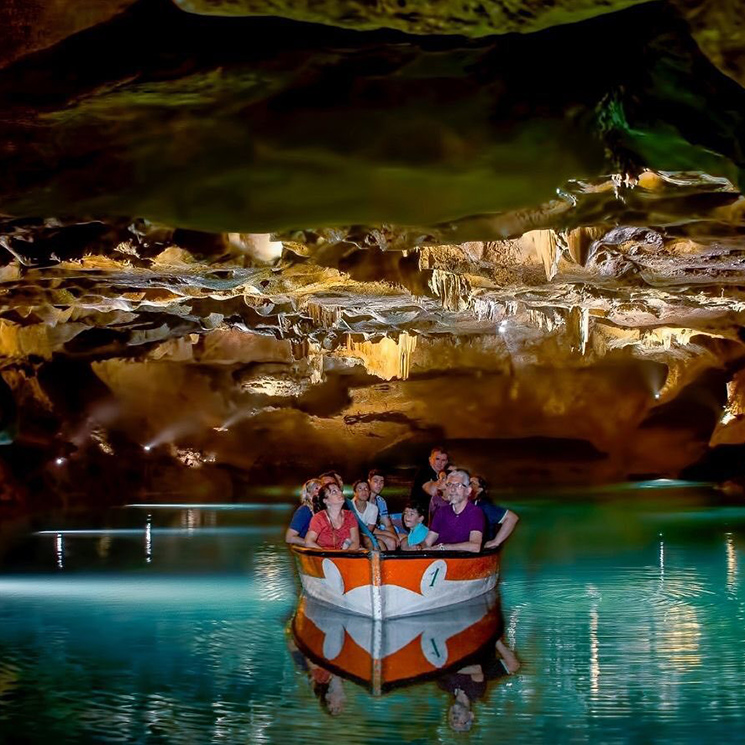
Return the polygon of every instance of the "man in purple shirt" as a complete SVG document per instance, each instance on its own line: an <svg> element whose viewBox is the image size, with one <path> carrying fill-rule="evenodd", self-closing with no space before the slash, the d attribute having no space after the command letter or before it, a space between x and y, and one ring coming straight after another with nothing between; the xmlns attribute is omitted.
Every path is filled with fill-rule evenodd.
<svg viewBox="0 0 745 745"><path fill-rule="evenodd" d="M445 483L446 493L449 499L449 505L442 507L436 511L431 524L429 533L423 543L425 549L433 547L443 550L467 551L476 553L480 552L485 528L485 519L482 510L467 499L472 489L468 472L461 470L456 470L449 473Z"/></svg>

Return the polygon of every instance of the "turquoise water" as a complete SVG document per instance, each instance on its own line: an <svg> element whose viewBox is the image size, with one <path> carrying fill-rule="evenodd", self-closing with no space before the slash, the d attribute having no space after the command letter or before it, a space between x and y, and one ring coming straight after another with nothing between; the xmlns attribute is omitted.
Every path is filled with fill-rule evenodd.
<svg viewBox="0 0 745 745"><path fill-rule="evenodd" d="M447 711L454 696L431 679L376 697L362 686L341 677L334 684L340 712L331 717L314 693L311 673L294 646L289 626L297 601L297 585L291 559L281 540L291 506L121 508L110 512L51 516L4 528L0 554L0 742L282 743L287 742L443 742L544 741L586 743L739 741L745 738L745 618L742 553L745 548L745 507L708 491L679 489L628 490L576 501L526 498L507 502L523 518L504 555L500 602L504 643L521 661L518 671L488 682L484 696L472 702L474 720L471 732L455 735L448 726Z"/></svg>

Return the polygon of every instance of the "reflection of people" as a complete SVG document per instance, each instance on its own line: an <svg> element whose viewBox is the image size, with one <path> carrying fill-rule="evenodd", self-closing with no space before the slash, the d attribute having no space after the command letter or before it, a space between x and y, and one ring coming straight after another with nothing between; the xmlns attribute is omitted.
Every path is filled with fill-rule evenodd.
<svg viewBox="0 0 745 745"><path fill-rule="evenodd" d="M495 548L501 545L512 533L519 519L518 515L510 510L494 504L488 494L486 480L480 476L473 476L470 480L472 491L470 499L483 511L486 521L486 531L484 548Z"/></svg>
<svg viewBox="0 0 745 745"><path fill-rule="evenodd" d="M313 691L318 698L322 708L332 716L337 716L342 713L345 704L346 698L342 680L339 676L333 674L327 670L309 661L310 675Z"/></svg>
<svg viewBox="0 0 745 745"><path fill-rule="evenodd" d="M306 658L297 646L292 638L288 638L288 648L298 668L307 674L314 693L318 698L322 708L332 716L337 716L343 712L346 696L341 678Z"/></svg>
<svg viewBox="0 0 745 745"><path fill-rule="evenodd" d="M428 535L423 544L424 549L434 546L439 549L465 551L476 553L480 552L485 528L485 520L482 511L468 500L471 490L469 474L463 470L454 470L447 475L446 486L450 504L437 510L432 521Z"/></svg>
<svg viewBox="0 0 745 745"><path fill-rule="evenodd" d="M446 469L448 462L448 454L443 447L436 447L431 450L427 464L421 467L415 476L410 495L410 500L422 504L426 506L435 490L438 480L440 472Z"/></svg>
<svg viewBox="0 0 745 745"><path fill-rule="evenodd" d="M311 479L304 484L302 488L300 498L301 504L294 513L289 526L286 531L285 540L287 544L305 545L305 538L314 512L313 505L313 501L317 495L321 487L321 483L320 479Z"/></svg>
<svg viewBox="0 0 745 745"><path fill-rule="evenodd" d="M329 483L320 489L314 503L315 513L312 518L306 536L305 543L307 547L337 550L356 550L360 548L359 537L359 530L355 516L351 511L343 509L345 499L339 486L335 483Z"/></svg>
<svg viewBox="0 0 745 745"><path fill-rule="evenodd" d="M463 732L471 729L474 718L472 706L475 701L483 698L487 690L487 682L513 674L520 668L520 663L514 652L500 638L484 658L453 673L447 674L438 680L438 685L453 695L455 699L448 708L448 723L455 732Z"/></svg>

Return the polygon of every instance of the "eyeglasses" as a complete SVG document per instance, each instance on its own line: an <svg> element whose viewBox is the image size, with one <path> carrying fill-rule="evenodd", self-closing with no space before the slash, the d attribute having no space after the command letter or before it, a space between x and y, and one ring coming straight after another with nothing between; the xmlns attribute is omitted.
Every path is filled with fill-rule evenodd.
<svg viewBox="0 0 745 745"><path fill-rule="evenodd" d="M466 488L470 486L470 484L465 484L461 482L446 482L446 488L452 488L459 487Z"/></svg>

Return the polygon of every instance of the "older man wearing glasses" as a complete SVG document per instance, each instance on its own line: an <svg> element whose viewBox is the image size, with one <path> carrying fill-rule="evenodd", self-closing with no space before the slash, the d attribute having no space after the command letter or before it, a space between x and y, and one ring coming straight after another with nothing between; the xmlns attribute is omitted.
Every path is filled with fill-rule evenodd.
<svg viewBox="0 0 745 745"><path fill-rule="evenodd" d="M480 552L485 529L485 519L482 510L467 499L471 492L470 475L465 470L455 470L448 474L445 485L450 504L437 510L431 523L429 532L423 543L423 549L434 547L435 549Z"/></svg>

